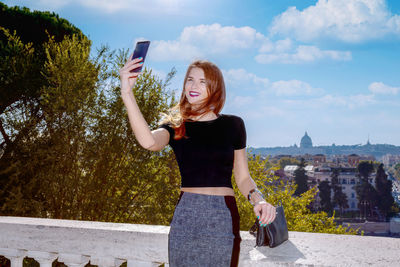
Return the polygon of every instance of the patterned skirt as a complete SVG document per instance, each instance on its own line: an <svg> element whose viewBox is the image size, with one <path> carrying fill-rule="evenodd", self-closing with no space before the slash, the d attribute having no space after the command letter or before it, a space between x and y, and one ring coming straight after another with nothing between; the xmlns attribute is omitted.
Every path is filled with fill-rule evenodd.
<svg viewBox="0 0 400 267"><path fill-rule="evenodd" d="M174 213L170 228L168 240L168 249L169 265L172 267L202 266L200 267L213 266L238 266L240 246L241 239L239 229L239 214L234 196L224 196L201 194L186 192L181 191Z"/></svg>

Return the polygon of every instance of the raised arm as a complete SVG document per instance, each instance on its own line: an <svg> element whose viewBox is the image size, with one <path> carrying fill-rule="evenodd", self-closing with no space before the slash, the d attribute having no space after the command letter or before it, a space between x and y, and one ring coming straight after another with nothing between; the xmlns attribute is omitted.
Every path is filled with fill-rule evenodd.
<svg viewBox="0 0 400 267"><path fill-rule="evenodd" d="M121 96L126 107L130 124L133 132L137 140L142 147L149 150L154 151L159 151L163 149L168 143L169 139L169 132L165 129L162 128L151 131L148 124L144 118L138 106L132 90L132 89L136 82L137 78L141 73L131 72L130 71L143 65L142 58L138 58L130 61L130 58L125 65L119 71L120 75L121 87Z"/></svg>
<svg viewBox="0 0 400 267"><path fill-rule="evenodd" d="M247 158L246 148L234 150L234 171L235 181L241 193L247 198L250 191L257 188L256 184L251 177L249 172ZM264 200L262 195L257 192L251 194L254 204L255 202L254 209L255 215L259 217L260 224L269 224L275 219L276 215L276 208L272 205Z"/></svg>

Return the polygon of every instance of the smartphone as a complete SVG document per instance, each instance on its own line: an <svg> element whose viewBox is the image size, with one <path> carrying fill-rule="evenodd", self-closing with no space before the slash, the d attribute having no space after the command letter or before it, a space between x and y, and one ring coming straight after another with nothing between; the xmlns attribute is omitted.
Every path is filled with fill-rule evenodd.
<svg viewBox="0 0 400 267"><path fill-rule="evenodd" d="M132 60L136 58L142 57L143 59L142 63L143 61L144 63L145 59L150 43L150 41L140 41L136 43L136 45L132 58ZM131 70L131 72L140 72L142 69L143 65L135 69Z"/></svg>

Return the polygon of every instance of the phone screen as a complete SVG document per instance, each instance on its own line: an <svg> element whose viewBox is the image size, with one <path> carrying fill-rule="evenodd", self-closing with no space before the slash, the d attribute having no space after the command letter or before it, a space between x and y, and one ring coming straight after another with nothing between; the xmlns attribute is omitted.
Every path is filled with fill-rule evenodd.
<svg viewBox="0 0 400 267"><path fill-rule="evenodd" d="M132 58L133 59L141 57L143 58L143 63L145 60L145 59L150 43L150 41L139 41L141 42L137 42L136 45ZM130 72L139 72L142 70L143 64L142 66L135 69Z"/></svg>

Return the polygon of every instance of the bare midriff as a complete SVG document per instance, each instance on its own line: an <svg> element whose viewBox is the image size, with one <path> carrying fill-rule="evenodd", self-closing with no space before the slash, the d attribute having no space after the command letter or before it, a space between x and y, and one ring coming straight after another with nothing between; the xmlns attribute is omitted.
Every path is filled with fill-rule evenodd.
<svg viewBox="0 0 400 267"><path fill-rule="evenodd" d="M181 191L200 194L216 195L220 195L224 196L226 195L235 196L234 191L232 188L226 187L183 187L182 186Z"/></svg>

